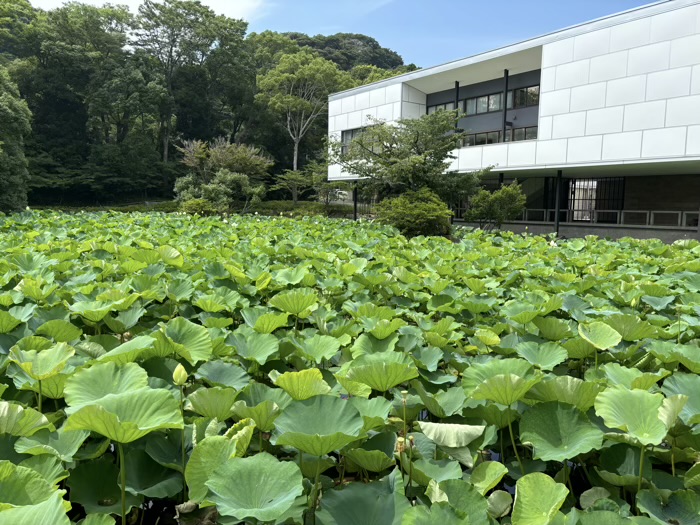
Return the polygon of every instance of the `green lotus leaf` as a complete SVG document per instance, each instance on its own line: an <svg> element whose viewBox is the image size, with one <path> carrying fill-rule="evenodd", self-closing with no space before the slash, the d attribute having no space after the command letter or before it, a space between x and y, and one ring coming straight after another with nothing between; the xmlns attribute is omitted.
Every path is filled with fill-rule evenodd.
<svg viewBox="0 0 700 525"><path fill-rule="evenodd" d="M64 342L66 343L80 339L83 333L81 329L67 321L58 319L54 319L43 324L35 331L35 335L44 335L52 339L57 342Z"/></svg>
<svg viewBox="0 0 700 525"><path fill-rule="evenodd" d="M111 516L107 514L88 514L85 519L78 524L81 525L116 525L115 519Z"/></svg>
<svg viewBox="0 0 700 525"><path fill-rule="evenodd" d="M661 394L654 394L640 390L629 390L620 386L608 388L597 396L595 403L595 410L597 415L602 417L607 427L622 430L643 445L659 445L667 434L668 429L660 417L660 410L665 397Z"/></svg>
<svg viewBox="0 0 700 525"><path fill-rule="evenodd" d="M147 311L142 307L137 305L127 309L129 310L120 311L116 317L112 317L111 315L106 316L103 320L112 331L119 334L123 334L136 325Z"/></svg>
<svg viewBox="0 0 700 525"><path fill-rule="evenodd" d="M0 334L4 334L12 332L22 322L16 318L6 311L0 309Z"/></svg>
<svg viewBox="0 0 700 525"><path fill-rule="evenodd" d="M540 344L533 342L526 342L516 345L516 351L518 355L533 365L543 370L551 370L563 362L568 358L568 354L565 348L555 343L551 343Z"/></svg>
<svg viewBox="0 0 700 525"><path fill-rule="evenodd" d="M541 336L548 340L556 342L567 339L573 335L573 332L569 324L564 320L553 317L535 317L533 322L540 332Z"/></svg>
<svg viewBox="0 0 700 525"><path fill-rule="evenodd" d="M435 392L427 392L420 381L414 381L412 384L428 411L440 418L445 418L453 415L461 411L466 401L467 397L462 387L455 387L444 390L438 390Z"/></svg>
<svg viewBox="0 0 700 525"><path fill-rule="evenodd" d="M382 354L387 355L394 351L399 340L399 335L395 333L383 339L379 339L371 335L372 334L362 333L355 341L350 349L353 359L356 359L365 354Z"/></svg>
<svg viewBox="0 0 700 525"><path fill-rule="evenodd" d="M62 494L64 491L54 493L40 503L18 507L11 507L4 510L0 510L0 525L32 525L48 523L55 525L71 525L67 515Z"/></svg>
<svg viewBox="0 0 700 525"><path fill-rule="evenodd" d="M215 418L219 421L225 421L233 416L232 407L237 396L237 392L231 388L213 387L211 388L199 388L187 397L187 409L193 411L202 416L209 418Z"/></svg>
<svg viewBox="0 0 700 525"><path fill-rule="evenodd" d="M315 334L313 337L296 342L303 356L317 364L321 364L325 360L329 360L333 358L340 348L340 341L336 338L331 336Z"/></svg>
<svg viewBox="0 0 700 525"><path fill-rule="evenodd" d="M61 481L65 479L69 476L69 472L63 468L63 464L60 459L54 456L44 455L39 456L32 456L20 462L18 465L29 468L39 473L50 485L56 485Z"/></svg>
<svg viewBox="0 0 700 525"><path fill-rule="evenodd" d="M56 431L52 432L47 429L41 430L29 437L22 437L15 444L15 450L19 453L35 455L42 455L47 454L52 455L65 462L69 462L73 461L73 457L89 435L89 431L67 431L63 426Z"/></svg>
<svg viewBox="0 0 700 525"><path fill-rule="evenodd" d="M574 337L561 344L567 351L570 359L582 359L590 356L596 351L595 347L587 341L581 337Z"/></svg>
<svg viewBox="0 0 700 525"><path fill-rule="evenodd" d="M418 506L410 508L403 518L402 525L472 525L469 517L461 515L446 503L435 503L429 507L425 506Z"/></svg>
<svg viewBox="0 0 700 525"><path fill-rule="evenodd" d="M185 469L185 478L188 486L190 499L196 502L201 503L206 498L208 490L205 484L212 472L219 466L229 459L236 456L236 440L230 438L225 436L212 436L206 438L198 443L193 450Z"/></svg>
<svg viewBox="0 0 700 525"><path fill-rule="evenodd" d="M328 394L331 390L330 386L325 382L319 369L313 368L296 372L286 372L278 376L274 381L275 384L286 392L295 400L304 400L319 395Z"/></svg>
<svg viewBox="0 0 700 525"><path fill-rule="evenodd" d="M387 419L392 408L391 402L385 398L379 397L368 399L357 397L352 397L349 401L360 413L364 421L364 430L367 431L377 429L385 426Z"/></svg>
<svg viewBox="0 0 700 525"><path fill-rule="evenodd" d="M68 307L70 311L79 315L90 322L97 323L101 321L111 310L112 304L108 302L98 301L76 301Z"/></svg>
<svg viewBox="0 0 700 525"><path fill-rule="evenodd" d="M286 313L277 314L273 313L266 313L257 318L253 327L254 331L264 334L271 334L277 329L287 325L288 321L288 314Z"/></svg>
<svg viewBox="0 0 700 525"><path fill-rule="evenodd" d="M607 324L598 321L587 324L579 324L578 332L581 337L596 348L600 350L607 350L616 346L621 342L622 336L615 330Z"/></svg>
<svg viewBox="0 0 700 525"><path fill-rule="evenodd" d="M133 362L140 357L145 352L153 347L156 340L148 336L138 336L127 342L120 345L106 353L98 357L97 361L104 362L113 362L119 364L124 364Z"/></svg>
<svg viewBox="0 0 700 525"><path fill-rule="evenodd" d="M504 374L488 378L471 393L472 399L483 399L492 401L502 405L509 406L524 397L531 388L541 380L541 375L531 375L527 377L521 377L514 374Z"/></svg>
<svg viewBox="0 0 700 525"><path fill-rule="evenodd" d="M432 479L439 483L446 480L454 480L462 478L462 468L458 462L448 459L419 458L411 462L411 467L409 467L408 459L404 453L402 456L402 464L405 470L411 468L413 475L413 479L419 484L427 487Z"/></svg>
<svg viewBox="0 0 700 525"><path fill-rule="evenodd" d="M145 388L120 394L111 394L101 398L97 404L82 406L71 414L66 421L65 430L87 430L96 432L118 443L128 443L140 438L155 430L170 428L183 428L183 422L178 403L172 395L166 390Z"/></svg>
<svg viewBox="0 0 700 525"><path fill-rule="evenodd" d="M541 312L536 308L528 304L518 303L513 301L501 308L501 313L515 322L524 325L534 320Z"/></svg>
<svg viewBox="0 0 700 525"><path fill-rule="evenodd" d="M396 352L383 352L385 353L369 354L363 355L352 361L347 369L338 373L351 381L364 384L377 391L384 392L398 385L406 382L418 376L418 370L409 356Z"/></svg>
<svg viewBox="0 0 700 525"><path fill-rule="evenodd" d="M376 339L383 340L385 339L407 324L404 320L397 318L390 320L378 320L369 331Z"/></svg>
<svg viewBox="0 0 700 525"><path fill-rule="evenodd" d="M247 458L233 458L226 461L213 471L206 483L210 492L207 498L216 504L220 514L238 519L254 518L263 522L276 520L286 513L303 491L301 472L295 463L279 461L268 453L260 453Z"/></svg>
<svg viewBox="0 0 700 525"><path fill-rule="evenodd" d="M363 432L364 422L358 410L349 402L336 397L328 396L317 396L303 401L293 401L275 421L276 432L275 437L276 444L292 446L306 453L318 456L323 456L348 444L360 438Z"/></svg>
<svg viewBox="0 0 700 525"><path fill-rule="evenodd" d="M580 379L568 376L547 376L527 393L527 399L530 399L543 402L554 401L559 401L573 405L582 411L586 411L593 406L597 396L605 387L601 384L584 381Z"/></svg>
<svg viewBox="0 0 700 525"><path fill-rule="evenodd" d="M694 374L700 373L700 346L689 344L678 344L665 341L661 341L655 340L648 347L650 353L664 363L674 364L679 362Z"/></svg>
<svg viewBox="0 0 700 525"><path fill-rule="evenodd" d="M67 413L73 412L83 406L92 404L105 397L112 394L118 394L148 387L148 377L146 371L134 362L119 366L113 362L103 364L97 364L89 368L79 370L66 381L65 392L65 400L69 406Z"/></svg>
<svg viewBox="0 0 700 525"><path fill-rule="evenodd" d="M534 447L534 458L546 461L563 461L602 447L604 433L588 419L586 415L573 406L553 401L535 405L524 412L521 417L520 426L520 442Z"/></svg>
<svg viewBox="0 0 700 525"><path fill-rule="evenodd" d="M486 500L477 490L473 485L461 479L448 479L439 483L439 488L446 498L449 505L463 515L468 516L470 525L488 525L489 523L487 512L488 505Z"/></svg>
<svg viewBox="0 0 700 525"><path fill-rule="evenodd" d="M501 343L501 339L496 333L491 330L487 329L478 329L475 333L475 337L482 343L487 346L497 346Z"/></svg>
<svg viewBox="0 0 700 525"><path fill-rule="evenodd" d="M666 501L660 494L645 489L640 491L637 495L636 502L639 509L654 519L655 522L662 524L697 525L700 521L700 496L695 492L691 490L680 490L672 492Z"/></svg>
<svg viewBox="0 0 700 525"><path fill-rule="evenodd" d="M535 472L526 475L517 480L516 487L515 500L513 505L512 520L513 525L550 525L569 492L564 485L556 482L546 474Z"/></svg>
<svg viewBox="0 0 700 525"><path fill-rule="evenodd" d="M404 487L400 471L396 468L392 473L378 481L366 484L360 483L354 483L340 490L328 490L323 495L320 509L316 516L316 524L321 525L402 525L402 519L412 506L404 495Z"/></svg>
<svg viewBox="0 0 700 525"><path fill-rule="evenodd" d="M257 428L264 432L268 432L274 429L274 422L281 412L289 405L292 400L290 396L281 389L273 389L262 384L258 383L252 383L238 394L237 400L232 407L233 414L240 419L248 418L253 420Z"/></svg>
<svg viewBox="0 0 700 525"><path fill-rule="evenodd" d="M616 314L605 318L603 321L620 334L623 341L633 342L656 336L657 331L656 327L634 315L626 314Z"/></svg>
<svg viewBox="0 0 700 525"><path fill-rule="evenodd" d="M420 421L417 424L423 434L424 434L432 441L438 445L453 448L458 448L465 447L480 437L484 432L486 427L482 425L468 425L440 423L435 423Z"/></svg>
<svg viewBox="0 0 700 525"><path fill-rule="evenodd" d="M618 363L607 363L599 367L607 377L610 385L621 385L629 389L635 389L648 390L655 386L657 382L670 374L670 372L663 369L655 373L644 373L635 368L628 368L623 366Z"/></svg>
<svg viewBox="0 0 700 525"><path fill-rule="evenodd" d="M7 434L11 436L22 437L31 436L43 429L54 430L53 424L41 413L31 408L25 408L17 404L5 401L0 401L0 435Z"/></svg>
<svg viewBox="0 0 700 525"><path fill-rule="evenodd" d="M337 381L350 396L363 398L367 398L371 395L372 391L371 387L363 383L352 381L341 375L335 373L335 377Z"/></svg>
<svg viewBox="0 0 700 525"><path fill-rule="evenodd" d="M496 486L501 480L508 470L503 464L495 461L485 461L487 462L480 463L474 468L469 479L470 483L474 485L481 495L484 495Z"/></svg>
<svg viewBox="0 0 700 525"><path fill-rule="evenodd" d="M696 463L684 474L684 484L685 488L692 488L700 486L700 463Z"/></svg>
<svg viewBox="0 0 700 525"><path fill-rule="evenodd" d="M502 490L496 490L487 499L488 506L487 511L492 518L497 519L508 515L511 509L513 499L510 493Z"/></svg>
<svg viewBox="0 0 700 525"><path fill-rule="evenodd" d="M121 510L121 490L118 483L119 471L116 465L106 455L93 461L82 461L72 471L66 483L70 489L71 501L78 503L84 507L87 513L119 514ZM126 498L127 511L132 508L140 505L142 498L136 496L127 491Z"/></svg>
<svg viewBox="0 0 700 525"><path fill-rule="evenodd" d="M66 365L68 361L75 353L75 349L65 343L60 343L48 349L39 351L25 351L12 347L10 354L10 360L15 363L28 375L32 378L38 380L44 380L61 372Z"/></svg>
<svg viewBox="0 0 700 525"><path fill-rule="evenodd" d="M603 450L600 455L599 460L601 467L596 469L601 478L605 481L613 485L620 486L637 486L640 475L640 469L641 452L639 447L620 443L612 446ZM646 479L651 479L652 471L652 466L647 454L643 459L643 469L642 476Z"/></svg>
<svg viewBox="0 0 700 525"><path fill-rule="evenodd" d="M228 387L240 390L246 387L250 382L251 378L242 368L233 364L217 360L204 363L199 367L195 373L195 378L200 379L212 386Z"/></svg>
<svg viewBox="0 0 700 525"><path fill-rule="evenodd" d="M228 338L227 342L236 348L236 353L245 359L259 363L260 365L264 365L272 355L278 352L279 348L279 341L273 334L263 334L251 331L246 333L241 332L232 335Z"/></svg>
<svg viewBox="0 0 700 525"><path fill-rule="evenodd" d="M203 326L195 324L188 320L182 317L177 317L172 319L165 325L161 327L161 332L157 333L155 349L158 355L162 356L174 353L186 359L191 365L195 365L197 362L206 361L211 358L213 350L211 338L207 329Z"/></svg>
<svg viewBox="0 0 700 525"><path fill-rule="evenodd" d="M136 449L127 451L125 458L127 477L126 489L136 496L144 496L148 498L165 498L172 497L182 491L183 485L181 473L164 467L155 462L144 450Z"/></svg>
<svg viewBox="0 0 700 525"><path fill-rule="evenodd" d="M288 291L279 293L270 299L270 305L289 314L299 317L304 317L308 316L310 310L317 304L318 298L315 292L309 289L295 289Z"/></svg>
<svg viewBox="0 0 700 525"><path fill-rule="evenodd" d="M700 376L693 374L687 374L676 372L672 376L665 379L661 390L666 396L683 395L687 397L687 401L680 412L680 417L684 424L691 426L700 423Z"/></svg>
<svg viewBox="0 0 700 525"><path fill-rule="evenodd" d="M585 491L580 495L580 502L581 508L585 510L591 507L598 501L603 499L607 499L612 495L609 491L603 487L593 487Z"/></svg>
<svg viewBox="0 0 700 525"><path fill-rule="evenodd" d="M370 472L380 472L390 468L396 464L394 458L389 456L384 452L380 450L366 450L362 448L357 448L346 451L345 456L351 460L360 467Z"/></svg>

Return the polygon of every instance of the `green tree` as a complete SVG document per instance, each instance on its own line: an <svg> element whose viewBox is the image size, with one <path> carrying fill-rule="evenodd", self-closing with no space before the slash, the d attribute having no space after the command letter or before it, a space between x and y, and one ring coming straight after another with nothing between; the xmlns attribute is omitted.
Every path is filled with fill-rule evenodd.
<svg viewBox="0 0 700 525"><path fill-rule="evenodd" d="M342 71L333 63L304 51L296 54L282 56L278 65L260 78L258 84L260 91L258 99L267 106L282 119L293 144L293 171L298 170L299 145L317 119L327 112L327 100L330 93L352 87L352 80L348 73Z"/></svg>
<svg viewBox="0 0 700 525"><path fill-rule="evenodd" d="M0 129L0 211L5 212L15 211L21 209L27 205L27 182L28 178L27 165L24 152L24 140L31 130L30 124L31 114L26 103L20 99L19 92L16 85L12 83L6 69L0 66L0 121L2 125Z"/></svg>
<svg viewBox="0 0 700 525"><path fill-rule="evenodd" d="M138 25L133 44L153 58L163 76L165 87L170 97L161 107L160 135L162 143L162 160L168 162L170 144L174 127L175 106L174 93L176 75L186 66L202 66L215 50L242 43L247 26L245 22L216 15L213 11L196 0L166 0L159 2L152 0L145 0L139 8Z"/></svg>
<svg viewBox="0 0 700 525"><path fill-rule="evenodd" d="M283 190L291 194L294 205L296 206L299 197L312 190L313 186L313 181L311 173L305 170L294 171L290 170L286 170L283 174L278 176L276 180L276 184L271 188L277 190Z"/></svg>
<svg viewBox="0 0 700 525"><path fill-rule="evenodd" d="M455 129L458 116L456 112L441 111L415 119L401 119L396 125L375 121L348 145L336 140L332 141L330 147L331 162L340 164L345 172L362 179L377 192L395 194L428 188L449 204L455 204L465 199L477 190L480 173L456 173L450 170L451 161L455 158L454 151L459 147L463 133Z"/></svg>
<svg viewBox="0 0 700 525"><path fill-rule="evenodd" d="M492 192L482 189L471 198L469 205L469 210L467 214L467 219L473 221L478 222L481 228L488 226L500 228L503 222L515 219L521 216L525 208L526 198L520 185L515 180L512 184L503 186L497 190Z"/></svg>

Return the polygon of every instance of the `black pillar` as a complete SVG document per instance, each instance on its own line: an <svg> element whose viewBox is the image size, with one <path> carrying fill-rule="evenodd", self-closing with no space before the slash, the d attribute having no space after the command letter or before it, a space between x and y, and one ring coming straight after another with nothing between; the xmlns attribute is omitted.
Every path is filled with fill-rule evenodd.
<svg viewBox="0 0 700 525"><path fill-rule="evenodd" d="M557 173L555 191L555 232L557 236L559 236L560 216L561 199L562 185L562 170L558 170Z"/></svg>
<svg viewBox="0 0 700 525"><path fill-rule="evenodd" d="M503 109L502 129L501 142L505 142L506 135L507 117L507 98L509 79L509 70L504 68L504 81L502 105Z"/></svg>
<svg viewBox="0 0 700 525"><path fill-rule="evenodd" d="M498 180L498 186L499 190L503 185L504 181L504 173L499 173Z"/></svg>
<svg viewBox="0 0 700 525"><path fill-rule="evenodd" d="M459 81L455 81L454 101L454 109L456 110L460 109L458 108L459 100Z"/></svg>
<svg viewBox="0 0 700 525"><path fill-rule="evenodd" d="M358 191L357 184L356 181L353 185L353 220L357 221L358 217Z"/></svg>

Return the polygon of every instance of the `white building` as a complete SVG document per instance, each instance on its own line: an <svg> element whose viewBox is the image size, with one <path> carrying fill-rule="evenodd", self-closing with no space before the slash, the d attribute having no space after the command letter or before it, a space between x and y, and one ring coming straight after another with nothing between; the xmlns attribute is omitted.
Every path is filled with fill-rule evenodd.
<svg viewBox="0 0 700 525"><path fill-rule="evenodd" d="M456 150L452 170L469 171L491 167L494 180L519 180L528 196L528 209L521 221L508 225L515 230L529 226L530 231L554 231L558 199L560 233L567 235L594 233L616 237L623 235L650 236L672 239L697 236L700 205L700 0L667 0L596 20L485 53L331 95L329 102L329 136L346 140L368 123L368 116L387 121L417 117L440 109L457 107L467 114L459 123L469 133L465 146ZM329 180L352 180L337 165L329 167Z"/></svg>

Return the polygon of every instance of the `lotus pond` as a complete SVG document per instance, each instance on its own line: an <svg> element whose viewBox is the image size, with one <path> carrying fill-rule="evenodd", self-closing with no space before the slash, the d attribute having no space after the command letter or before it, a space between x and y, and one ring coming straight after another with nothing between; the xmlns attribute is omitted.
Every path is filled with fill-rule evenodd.
<svg viewBox="0 0 700 525"><path fill-rule="evenodd" d="M457 243L441 238L407 240L378 225L318 219L207 218L157 214L65 214L42 212L0 218L0 525L223 524L409 525L698 524L700 520L700 244L696 240L667 245L657 241L583 239L556 241L551 238L463 231Z"/></svg>

